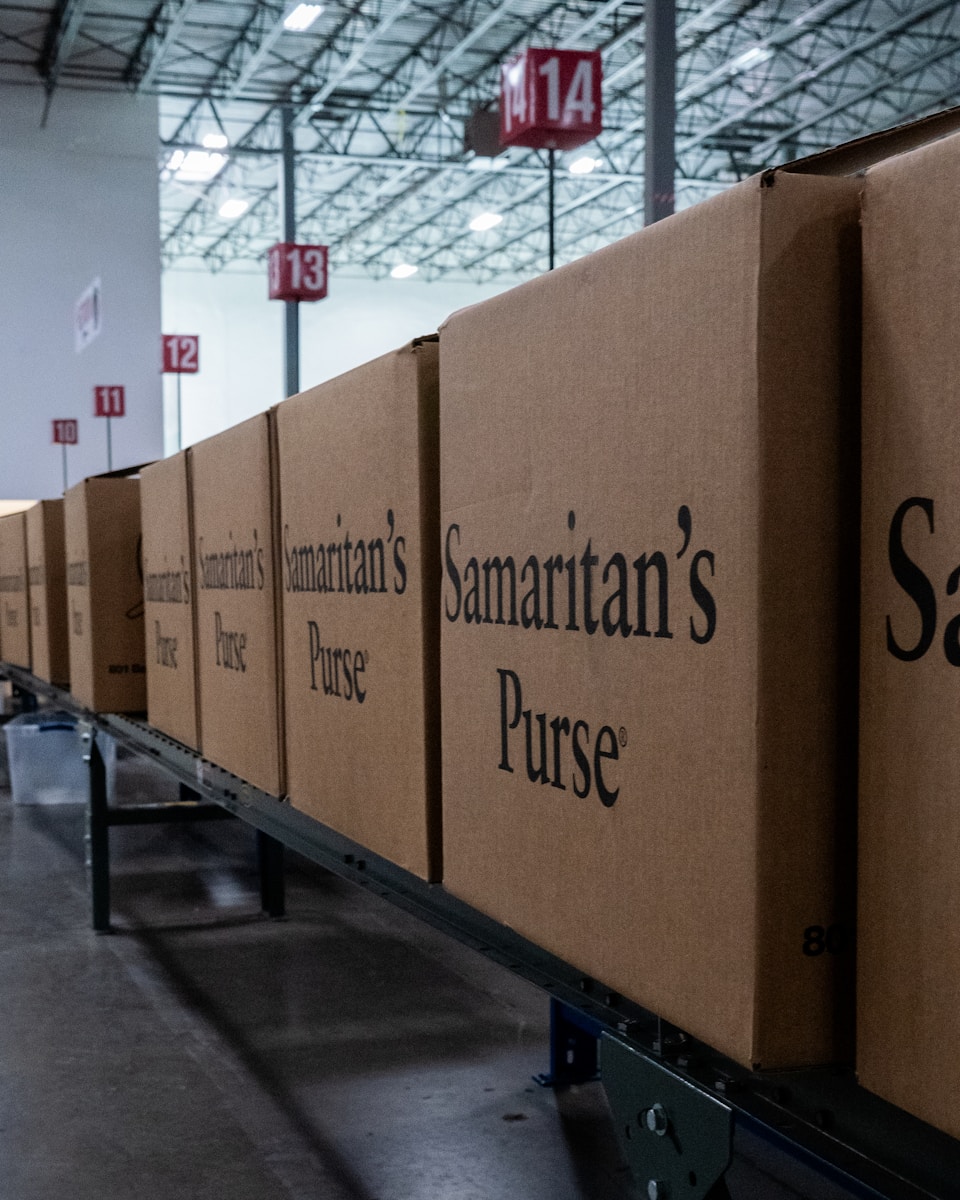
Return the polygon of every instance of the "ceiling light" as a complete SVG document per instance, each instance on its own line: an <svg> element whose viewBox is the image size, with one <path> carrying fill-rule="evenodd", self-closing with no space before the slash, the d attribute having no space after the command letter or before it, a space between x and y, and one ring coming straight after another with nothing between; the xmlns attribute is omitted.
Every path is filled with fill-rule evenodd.
<svg viewBox="0 0 960 1200"><path fill-rule="evenodd" d="M193 150L189 151L175 150L166 162L166 169L173 173L176 180L183 182L207 182L214 178L227 163L229 156L204 150Z"/></svg>
<svg viewBox="0 0 960 1200"><path fill-rule="evenodd" d="M305 32L323 11L323 5L317 4L298 3L285 17L283 23L285 29L295 32Z"/></svg>
<svg viewBox="0 0 960 1200"><path fill-rule="evenodd" d="M594 158L590 156L582 156L569 165L569 172L575 175L584 175L590 173L597 168L602 165L602 160Z"/></svg>
<svg viewBox="0 0 960 1200"><path fill-rule="evenodd" d="M409 278L418 272L418 267L415 265L403 263L394 266L390 273L391 277L395 279L404 279Z"/></svg>
<svg viewBox="0 0 960 1200"><path fill-rule="evenodd" d="M773 51L766 47L757 45L749 48L732 61L730 68L731 72L735 74L750 69L768 61L773 55Z"/></svg>
<svg viewBox="0 0 960 1200"><path fill-rule="evenodd" d="M479 232L483 232L491 229L498 225L502 222L503 218L501 214L490 212L485 212L474 217L469 223L469 227L472 231Z"/></svg>
<svg viewBox="0 0 960 1200"><path fill-rule="evenodd" d="M225 149L228 145L228 137L222 132L207 133L202 140L202 144L206 149L213 150Z"/></svg>
<svg viewBox="0 0 960 1200"><path fill-rule="evenodd" d="M508 164L508 158L503 155L493 158L479 155L468 161L468 170L475 171L498 171L504 169Z"/></svg>
<svg viewBox="0 0 960 1200"><path fill-rule="evenodd" d="M227 219L236 219L243 215L249 208L249 201L238 197L233 197L225 200L218 210L220 217Z"/></svg>

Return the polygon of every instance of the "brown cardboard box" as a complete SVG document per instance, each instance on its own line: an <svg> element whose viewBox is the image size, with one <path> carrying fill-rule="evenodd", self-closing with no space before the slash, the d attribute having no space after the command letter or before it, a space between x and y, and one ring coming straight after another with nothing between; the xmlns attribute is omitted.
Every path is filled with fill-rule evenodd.
<svg viewBox="0 0 960 1200"><path fill-rule="evenodd" d="M32 672L39 678L63 687L69 687L69 657L64 530L64 502L60 498L40 502L26 512L26 527L32 639Z"/></svg>
<svg viewBox="0 0 960 1200"><path fill-rule="evenodd" d="M858 1073L865 1087L960 1138L960 1062L954 1049L960 1036L960 888L958 779L960 775L960 732L957 721L960 612L960 411L956 396L960 350L953 323L960 300L960 266L953 246L960 172L960 135L885 163L866 174L864 196L864 326L860 822L858 973Z"/></svg>
<svg viewBox="0 0 960 1200"><path fill-rule="evenodd" d="M292 804L425 879L440 875L438 659L438 359L436 338L416 342L281 404L277 410L282 524L282 576L287 784Z"/></svg>
<svg viewBox="0 0 960 1200"><path fill-rule="evenodd" d="M207 758L267 792L279 795L283 789L282 738L282 699L279 674L279 635L273 481L274 415L266 412L194 446L189 453L193 505L197 649L202 750Z"/></svg>
<svg viewBox="0 0 960 1200"><path fill-rule="evenodd" d="M855 576L858 183L779 172L748 181L594 255L453 316L441 331L442 704L445 883L455 894L740 1062L773 1068L828 1061L850 1051L850 956L821 952L828 929L834 950L851 917L855 667L843 663Z"/></svg>
<svg viewBox="0 0 960 1200"><path fill-rule="evenodd" d="M0 648L4 661L27 669L31 669L30 612L29 612L25 514L22 512L0 518L0 623L2 630Z"/></svg>
<svg viewBox="0 0 960 1200"><path fill-rule="evenodd" d="M64 507L71 693L90 710L105 712L143 712L146 704L142 569L140 559L140 479L113 474L85 479L65 492Z"/></svg>
<svg viewBox="0 0 960 1200"><path fill-rule="evenodd" d="M189 747L199 749L195 637L194 585L191 567L191 517L186 451L146 467L141 475L141 506L143 537L144 598L147 651L147 710L149 723Z"/></svg>

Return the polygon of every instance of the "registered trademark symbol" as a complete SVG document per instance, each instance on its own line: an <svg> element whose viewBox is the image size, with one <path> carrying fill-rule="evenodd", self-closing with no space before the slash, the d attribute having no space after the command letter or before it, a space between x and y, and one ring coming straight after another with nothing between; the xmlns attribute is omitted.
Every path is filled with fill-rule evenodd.
<svg viewBox="0 0 960 1200"><path fill-rule="evenodd" d="M626 747L628 738L627 734L627 730L621 726L619 730L619 742L621 747Z"/></svg>

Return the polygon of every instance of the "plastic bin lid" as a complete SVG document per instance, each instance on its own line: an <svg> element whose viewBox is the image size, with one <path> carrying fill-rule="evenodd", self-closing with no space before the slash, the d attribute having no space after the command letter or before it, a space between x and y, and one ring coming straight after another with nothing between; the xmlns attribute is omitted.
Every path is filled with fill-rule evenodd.
<svg viewBox="0 0 960 1200"><path fill-rule="evenodd" d="M22 714L7 721L7 726L37 727L42 730L74 730L77 726L77 718L67 711L54 709L37 711Z"/></svg>

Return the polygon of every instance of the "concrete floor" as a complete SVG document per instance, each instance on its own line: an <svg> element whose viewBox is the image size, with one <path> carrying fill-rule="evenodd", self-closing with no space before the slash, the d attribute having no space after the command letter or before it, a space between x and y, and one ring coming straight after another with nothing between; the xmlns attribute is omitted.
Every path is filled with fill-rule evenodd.
<svg viewBox="0 0 960 1200"><path fill-rule="evenodd" d="M538 990L376 897L289 854L286 918L275 922L260 915L253 831L239 822L115 829L111 833L114 933L97 936L90 928L82 806L14 807L0 777L0 1200L636 1200L637 1194L616 1143L604 1093L597 1083L557 1093L534 1086L531 1077L548 1066L548 1001ZM726 1178L733 1200L841 1200L846 1194L794 1167L783 1176L760 1143L738 1156ZM143 759L120 759L117 792L123 803L175 796L174 785Z"/></svg>
<svg viewBox="0 0 960 1200"><path fill-rule="evenodd" d="M599 1084L556 1095L530 1081L547 1066L547 1000L541 993L391 906L291 855L285 921L260 916L252 831L237 823L113 830L114 934L97 936L90 930L81 807L15 807L0 793L0 1194L6 1200L321 1200L626 1200L634 1196ZM133 763L120 763L120 786L125 797L154 796L163 784Z"/></svg>

